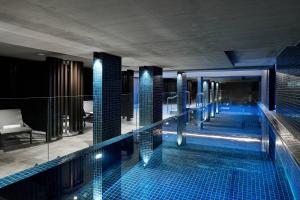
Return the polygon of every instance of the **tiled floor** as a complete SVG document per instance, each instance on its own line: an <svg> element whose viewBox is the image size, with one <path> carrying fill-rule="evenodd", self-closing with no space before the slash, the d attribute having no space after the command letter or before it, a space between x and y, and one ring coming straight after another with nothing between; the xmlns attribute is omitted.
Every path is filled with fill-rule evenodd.
<svg viewBox="0 0 300 200"><path fill-rule="evenodd" d="M40 164L56 158L58 156L63 156L82 149L87 147L92 144L92 124L87 122L84 134L70 137L64 137L57 141L47 144L38 144L38 140L39 140L41 136L34 135L37 145L35 146L24 148L6 152L0 152L0 178L7 176L34 166L36 164ZM122 120L122 133L126 133L135 129L136 129L135 121L130 121Z"/></svg>
<svg viewBox="0 0 300 200"><path fill-rule="evenodd" d="M175 146L165 146L157 149L147 166L145 168L141 162L135 166L120 179L117 183L104 193L104 199L144 200L161 199L188 200L213 199L226 199L230 200L237 199L258 199L256 200L266 199L277 200L292 199L292 195L282 174L277 172L272 162L266 155L256 152L230 150L188 146L180 149Z"/></svg>
<svg viewBox="0 0 300 200"><path fill-rule="evenodd" d="M40 164L48 161L54 159L59 156L63 156L69 154L87 147L92 144L92 124L87 122L84 130L84 134L68 137L64 137L57 141L46 144L44 143L45 139L45 135L41 134L33 133L33 140L35 145L24 148L20 148L15 150L4 152L0 149L0 178L2 178L15 173L32 167L36 164ZM137 129L137 120L138 116L135 112L134 117L130 122L125 119L121 119L121 133L124 134ZM171 116L166 112L166 106L163 106L164 112L163 118L167 118ZM25 143L28 143L27 139Z"/></svg>

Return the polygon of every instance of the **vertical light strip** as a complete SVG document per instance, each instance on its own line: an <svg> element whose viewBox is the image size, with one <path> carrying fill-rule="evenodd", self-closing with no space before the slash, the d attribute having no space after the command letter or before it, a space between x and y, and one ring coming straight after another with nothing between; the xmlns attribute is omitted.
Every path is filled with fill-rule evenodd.
<svg viewBox="0 0 300 200"><path fill-rule="evenodd" d="M99 58L94 59L93 68L93 144L96 144L102 141L101 129L102 125L102 79L103 75L102 73L103 69L102 62Z"/></svg>
<svg viewBox="0 0 300 200"><path fill-rule="evenodd" d="M101 132L102 124L102 83L103 73L102 75L103 69L102 62L99 58L95 58L93 65L93 144L96 144L102 141L102 130ZM96 200L102 200L102 160L100 159L101 160L96 159L98 154L102 152L94 152L94 155L92 159L93 165L93 199Z"/></svg>

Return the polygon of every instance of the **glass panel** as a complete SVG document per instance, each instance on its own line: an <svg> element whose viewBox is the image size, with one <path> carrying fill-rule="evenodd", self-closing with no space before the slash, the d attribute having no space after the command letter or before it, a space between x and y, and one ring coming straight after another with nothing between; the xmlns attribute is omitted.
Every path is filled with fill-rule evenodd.
<svg viewBox="0 0 300 200"><path fill-rule="evenodd" d="M50 131L51 135L49 146L49 161L72 153L88 147L93 144L93 103L91 96L61 96L50 99L52 100L52 111L53 115L51 118L56 125L51 127Z"/></svg>
<svg viewBox="0 0 300 200"><path fill-rule="evenodd" d="M177 93L175 92L164 92L163 95L163 119L165 119L171 116L173 116L177 114Z"/></svg>

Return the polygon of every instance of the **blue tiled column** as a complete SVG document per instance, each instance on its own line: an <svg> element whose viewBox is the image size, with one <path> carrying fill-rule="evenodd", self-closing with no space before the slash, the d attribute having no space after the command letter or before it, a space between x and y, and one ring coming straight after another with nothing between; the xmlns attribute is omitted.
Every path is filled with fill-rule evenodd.
<svg viewBox="0 0 300 200"><path fill-rule="evenodd" d="M200 106L198 110L197 111L197 117L198 125L202 130L203 126L203 107L204 101L203 103L204 98L203 93L203 77L199 78L198 77L197 88L197 102Z"/></svg>
<svg viewBox="0 0 300 200"><path fill-rule="evenodd" d="M139 106L140 126L145 126L162 120L162 100L163 86L162 69L158 67L150 67L146 66L148 67L140 67L139 70Z"/></svg>
<svg viewBox="0 0 300 200"><path fill-rule="evenodd" d="M93 144L96 144L114 137L121 134L121 57L112 55L105 53L94 53L93 72ZM116 148L114 149L104 150L100 150L94 153L92 160L93 164L93 199L95 200L102 199L102 196L104 185L102 174L103 167L102 156L107 159L109 165L114 163L120 160L120 150ZM106 157L115 158L110 160Z"/></svg>
<svg viewBox="0 0 300 200"><path fill-rule="evenodd" d="M178 97L177 100L177 106L178 114L186 112L186 86L187 88L186 74L182 72L178 72L177 77L177 93Z"/></svg>
<svg viewBox="0 0 300 200"><path fill-rule="evenodd" d="M220 95L219 97L220 93L220 86L219 82L216 82L216 114L219 114L219 101Z"/></svg>
<svg viewBox="0 0 300 200"><path fill-rule="evenodd" d="M121 134L121 57L104 53L94 53L93 74L93 143L96 144L105 140L112 138Z"/></svg>
<svg viewBox="0 0 300 200"><path fill-rule="evenodd" d="M210 113L211 109L210 100L210 82L209 80L205 80L203 83L203 87L204 101L205 106L204 121L210 121Z"/></svg>
<svg viewBox="0 0 300 200"><path fill-rule="evenodd" d="M211 88L210 93L211 91L211 97L210 101L211 103L211 107L210 114L211 118L214 118L215 116L216 105L215 102L215 94L216 90L215 83L214 81L211 81Z"/></svg>
<svg viewBox="0 0 300 200"><path fill-rule="evenodd" d="M146 126L162 120L162 98L163 86L162 69L158 67L149 66L139 67L139 122L140 126ZM145 131L139 133L140 135L140 154L141 158L146 166L152 155L154 149L159 146L162 142L161 126L159 126L153 129Z"/></svg>
<svg viewBox="0 0 300 200"><path fill-rule="evenodd" d="M186 74L182 72L178 72L177 77L177 106L178 114L185 113L186 111L186 86L187 88ZM186 116L184 116L178 118L177 129L177 145L180 145L178 146L185 144L185 138L183 134L183 131L185 127L186 120Z"/></svg>

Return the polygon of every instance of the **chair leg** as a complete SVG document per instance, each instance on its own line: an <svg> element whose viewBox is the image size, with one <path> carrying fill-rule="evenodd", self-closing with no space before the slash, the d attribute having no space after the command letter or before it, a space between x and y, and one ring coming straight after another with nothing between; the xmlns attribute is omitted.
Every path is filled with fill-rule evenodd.
<svg viewBox="0 0 300 200"><path fill-rule="evenodd" d="M32 131L30 131L29 135L30 133L30 144L32 144Z"/></svg>
<svg viewBox="0 0 300 200"><path fill-rule="evenodd" d="M0 149L3 149L3 137L0 133Z"/></svg>

